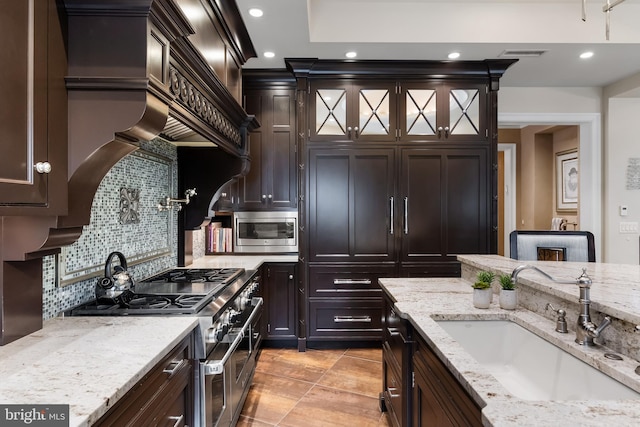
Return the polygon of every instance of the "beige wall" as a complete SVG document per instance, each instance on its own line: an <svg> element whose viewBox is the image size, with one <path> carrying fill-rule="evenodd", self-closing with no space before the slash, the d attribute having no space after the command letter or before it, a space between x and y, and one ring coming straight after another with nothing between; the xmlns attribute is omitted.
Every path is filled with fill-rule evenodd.
<svg viewBox="0 0 640 427"><path fill-rule="evenodd" d="M579 128L576 126L568 126L566 127L561 127L553 133L553 147L554 159L557 154L573 151L578 151L579 147ZM556 165L554 160L553 181L554 194L553 201L553 216L567 219L568 225L566 230L578 230L580 229L578 217L578 212L558 212L557 207L557 202L558 198L556 177L558 176L556 169Z"/></svg>
<svg viewBox="0 0 640 427"><path fill-rule="evenodd" d="M516 229L532 229L547 230L551 228L552 218L557 216L565 218L570 222L576 222L576 214L569 215L564 212L560 213L556 211L555 170L555 158L557 153L577 149L579 144L578 131L578 126L555 126L540 125L536 126L526 126L521 129L499 129L498 143L511 143L516 144Z"/></svg>

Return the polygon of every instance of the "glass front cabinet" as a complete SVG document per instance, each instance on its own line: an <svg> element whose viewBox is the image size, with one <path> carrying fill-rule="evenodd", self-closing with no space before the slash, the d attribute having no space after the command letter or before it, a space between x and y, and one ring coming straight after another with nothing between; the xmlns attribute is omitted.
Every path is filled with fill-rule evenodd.
<svg viewBox="0 0 640 427"><path fill-rule="evenodd" d="M311 89L310 140L319 141L387 141L396 139L397 119L397 107L396 86L394 82L353 82L342 80L329 81L325 80L319 82L311 82Z"/></svg>
<svg viewBox="0 0 640 427"><path fill-rule="evenodd" d="M309 139L313 141L354 141L371 142L376 141L457 142L473 140L488 141L488 135L486 119L487 85L474 83L467 84L461 83L456 84L437 82L398 83L394 82L368 82L340 80L327 81L311 82Z"/></svg>

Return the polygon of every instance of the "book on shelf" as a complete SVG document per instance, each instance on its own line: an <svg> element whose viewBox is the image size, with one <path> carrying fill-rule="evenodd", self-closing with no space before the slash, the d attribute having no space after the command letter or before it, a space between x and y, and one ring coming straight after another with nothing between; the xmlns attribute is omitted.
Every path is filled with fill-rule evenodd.
<svg viewBox="0 0 640 427"><path fill-rule="evenodd" d="M233 251L232 244L232 229L227 227L223 227L221 222L211 222L206 228L206 253L214 253L231 252Z"/></svg>

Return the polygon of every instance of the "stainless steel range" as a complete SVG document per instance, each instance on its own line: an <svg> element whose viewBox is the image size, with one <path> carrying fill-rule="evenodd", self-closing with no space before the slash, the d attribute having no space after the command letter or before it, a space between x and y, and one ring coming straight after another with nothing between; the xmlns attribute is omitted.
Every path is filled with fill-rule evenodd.
<svg viewBox="0 0 640 427"><path fill-rule="evenodd" d="M95 315L99 316L144 315L190 315L199 317L195 355L197 368L196 412L194 425L207 427L232 426L236 423L254 374L256 354L262 339L259 326L263 301L259 295L260 279L256 271L240 269L172 269L135 284L133 296L117 304L104 304L97 300L73 308L68 314L74 316Z"/></svg>

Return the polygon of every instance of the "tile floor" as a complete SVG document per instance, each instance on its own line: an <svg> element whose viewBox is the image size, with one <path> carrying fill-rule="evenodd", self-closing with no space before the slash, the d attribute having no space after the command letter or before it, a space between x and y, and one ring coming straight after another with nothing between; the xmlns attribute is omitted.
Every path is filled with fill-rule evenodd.
<svg viewBox="0 0 640 427"><path fill-rule="evenodd" d="M386 427L390 425L386 413L380 413L378 395L382 388L382 349L313 350L309 349L305 352L299 352L295 349L270 349L264 348L259 358L253 383L250 390L237 427L267 427L272 426L303 427L332 427L343 426L348 427Z"/></svg>

